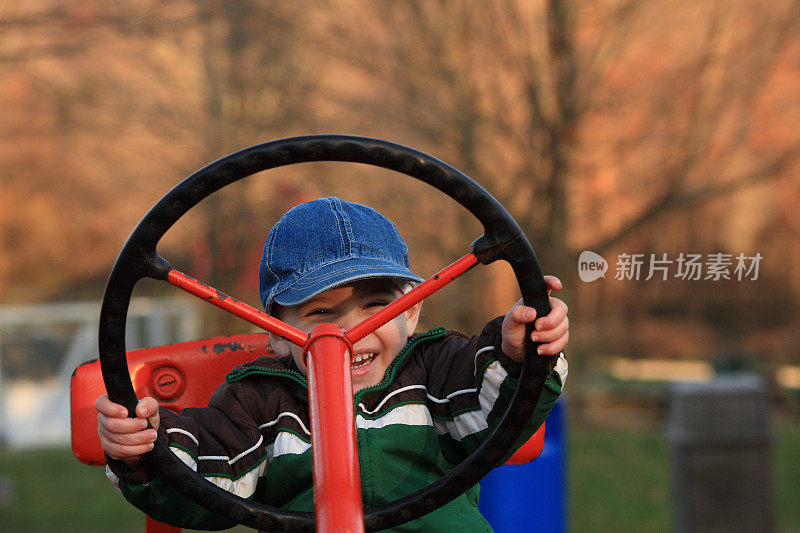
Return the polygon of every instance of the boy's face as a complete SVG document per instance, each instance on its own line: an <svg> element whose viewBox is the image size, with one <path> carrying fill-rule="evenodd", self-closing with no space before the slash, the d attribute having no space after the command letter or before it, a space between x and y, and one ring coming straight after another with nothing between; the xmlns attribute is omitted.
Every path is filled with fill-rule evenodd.
<svg viewBox="0 0 800 533"><path fill-rule="evenodd" d="M323 323L332 323L348 330L402 295L394 281L386 278L377 278L358 281L334 288L298 306L280 307L273 313L283 321L306 332ZM421 303L413 307L360 340L353 347L351 370L353 392L380 383L384 377L386 369L406 343L408 336L414 332L418 320ZM307 369L303 359L301 348L272 334L269 338L274 349L281 355L291 354L303 374L307 376Z"/></svg>

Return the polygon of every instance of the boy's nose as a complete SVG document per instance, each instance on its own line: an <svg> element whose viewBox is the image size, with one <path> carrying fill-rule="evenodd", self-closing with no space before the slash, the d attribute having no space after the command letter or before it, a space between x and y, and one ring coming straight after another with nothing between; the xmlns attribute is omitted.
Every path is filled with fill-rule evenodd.
<svg viewBox="0 0 800 533"><path fill-rule="evenodd" d="M348 313L338 317L335 323L343 329L347 331L361 322L360 317L353 313Z"/></svg>

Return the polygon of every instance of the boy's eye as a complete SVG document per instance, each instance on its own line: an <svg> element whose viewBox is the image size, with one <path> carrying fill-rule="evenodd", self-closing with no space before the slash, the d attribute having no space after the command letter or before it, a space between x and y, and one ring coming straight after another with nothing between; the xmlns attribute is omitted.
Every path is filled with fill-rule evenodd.
<svg viewBox="0 0 800 533"><path fill-rule="evenodd" d="M389 304L389 300L380 299L378 300L374 300L369 302L366 306L367 308L374 307L383 307Z"/></svg>
<svg viewBox="0 0 800 533"><path fill-rule="evenodd" d="M321 308L316 308L318 309L313 309L306 313L306 316L313 316L326 315L331 313L333 312L329 309Z"/></svg>

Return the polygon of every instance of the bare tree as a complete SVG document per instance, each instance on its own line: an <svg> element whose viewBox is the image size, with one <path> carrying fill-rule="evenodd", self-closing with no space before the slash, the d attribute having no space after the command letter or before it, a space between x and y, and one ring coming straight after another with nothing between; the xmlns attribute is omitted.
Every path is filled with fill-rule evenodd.
<svg viewBox="0 0 800 533"><path fill-rule="evenodd" d="M571 3L502 1L484 5L442 1L373 4L334 2L328 5L349 12L348 18L321 15L319 37L328 40L327 61L344 71L355 72L364 82L356 88L331 81L325 88L326 99L344 108L363 129L380 133L391 127L394 138L416 142L483 183L511 210L534 243L549 272L566 272L569 251L567 190L572 174L573 147L581 117L592 101L583 84L585 79L599 79L624 43L637 2L625 2L612 14L614 21L593 55L577 50L575 14ZM490 297L480 281L468 293L466 308L472 309ZM582 78L584 63L590 66Z"/></svg>
<svg viewBox="0 0 800 533"><path fill-rule="evenodd" d="M302 58L296 45L302 14L299 6L282 2L265 2L247 1L234 3L202 1L197 12L202 36L202 57L205 125L203 129L204 154L207 162L250 145L282 136L309 123L305 98L313 82L313 73L304 70ZM275 186L274 181L267 184L241 183L228 187L224 194L216 194L205 200L205 244L200 261L207 265L196 265L211 281L231 290L248 290L252 295L258 283L254 273L246 268L258 254L266 235L267 224L295 201L297 192L293 188Z"/></svg>
<svg viewBox="0 0 800 533"><path fill-rule="evenodd" d="M785 51L797 43L800 9L796 3L773 3L756 8L751 3L715 2L692 18L696 28L689 45L676 53L671 66L653 71L647 87L618 90L616 95L606 87L601 89L604 97L594 114L611 113L629 117L633 121L647 126L633 133L639 140L622 135L616 137L618 159L614 162L625 175L621 177L622 189L616 192L615 203L636 206L635 210L612 228L584 241L585 246L603 252L644 231L651 231L653 222L663 221L665 215L691 211L711 200L723 198L743 189L779 177L800 160L800 141L796 138L768 148L753 146L753 136L770 125L759 119L759 109L776 69L785 58ZM643 22L650 22L653 31L667 38L681 30L658 21L664 12L658 11L641 18ZM632 61L628 57L621 64Z"/></svg>
<svg viewBox="0 0 800 533"><path fill-rule="evenodd" d="M187 115L191 100L171 101L165 84L181 84L176 72L168 67L180 45L171 40L170 29L185 20L181 2L166 2L164 16L155 17L147 4L104 5L93 2L58 3L34 2L4 6L0 14L3 29L0 45L3 117L0 121L4 139L0 151L3 171L4 206L0 231L4 252L0 273L4 298L19 299L62 297L63 283L70 283L74 291L71 297L88 297L89 287L100 287L122 238L120 227L132 228L136 220L132 205L152 201L152 191L161 189L158 171L179 168ZM151 126L156 116L164 122L157 128ZM147 165L140 165L144 153ZM158 53L147 54L152 46Z"/></svg>
<svg viewBox="0 0 800 533"><path fill-rule="evenodd" d="M297 128L307 114L302 96L313 77L298 69L296 29L301 20L295 7L280 3L171 1L113 5L88 1L65 4L33 3L2 9L0 22L4 29L0 44L0 74L4 79L5 113L1 123L9 141L0 150L5 171L3 180L6 197L31 200L3 210L0 238L15 254L0 265L0 279L35 278L35 292L3 295L22 299L57 293L64 282L84 279L87 288L101 286L117 250L146 209L188 173L226 153ZM180 266L196 267L229 290L243 279L242 272L253 253L244 240L257 234L262 243L266 222L254 224L249 217L282 209L287 199L277 201L275 192L292 197L291 187L265 188L262 195L249 194L255 183L230 188L223 197L214 197L200 211L206 215L178 225L167 237L166 255ZM82 229L54 239L50 236L57 216ZM66 260L76 250L84 251Z"/></svg>
<svg viewBox="0 0 800 533"><path fill-rule="evenodd" d="M318 38L326 42L321 102L338 110L351 129L421 146L485 184L515 215L532 241L546 270L566 278L576 300L601 302L589 293L600 289L576 283L576 255L585 248L605 253L624 245L645 248L695 245L704 250L721 246L714 206L745 190L790 175L800 155L797 135L758 146L753 141L771 126L761 115L774 77L791 66L790 52L797 44L798 6L796 2L713 2L696 4L680 1L653 3L625 0L606 3L508 0L479 5L449 1L359 3L343 0L330 3L312 19ZM475 324L471 309L485 307L494 293L506 293L506 274L486 282L482 279L462 290L462 323ZM427 241L447 251L450 241L434 237ZM670 297L654 287L651 301ZM642 298L630 314L643 317ZM599 302L585 310L593 315L600 311ZM425 211L417 208L413 214L418 221ZM454 224L458 233L467 224Z"/></svg>

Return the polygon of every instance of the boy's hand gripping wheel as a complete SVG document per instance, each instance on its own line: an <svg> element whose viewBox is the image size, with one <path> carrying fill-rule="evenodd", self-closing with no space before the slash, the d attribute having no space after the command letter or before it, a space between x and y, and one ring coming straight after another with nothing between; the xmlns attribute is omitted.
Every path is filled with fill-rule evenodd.
<svg viewBox="0 0 800 533"><path fill-rule="evenodd" d="M409 496L366 511L362 510L350 368L351 345L453 280L478 263L504 259L514 270L525 304L535 308L539 317L547 315L550 309L545 282L533 250L514 220L490 194L455 168L415 150L381 140L352 136L325 135L290 138L254 146L220 159L185 179L164 197L141 220L119 254L108 281L101 310L99 340L101 365L109 399L126 406L132 414L137 401L128 372L125 345L126 314L135 283L145 277L164 280L302 347L308 359L316 510L316 525L319 531L370 531L390 528L431 512L466 491L499 464L521 432L536 405L547 374L548 357L537 356L534 343L528 341L520 384L501 422L472 455L443 478ZM461 204L483 223L484 235L474 242L472 251L347 332L335 325L322 325L307 334L172 269L155 251L159 240L178 219L201 200L230 183L266 169L310 161L345 161L362 163L398 171L430 184ZM189 498L217 514L251 527L273 531L311 531L315 525L314 514L288 511L246 500L215 486L191 470L158 440L155 449L144 457L150 466Z"/></svg>

